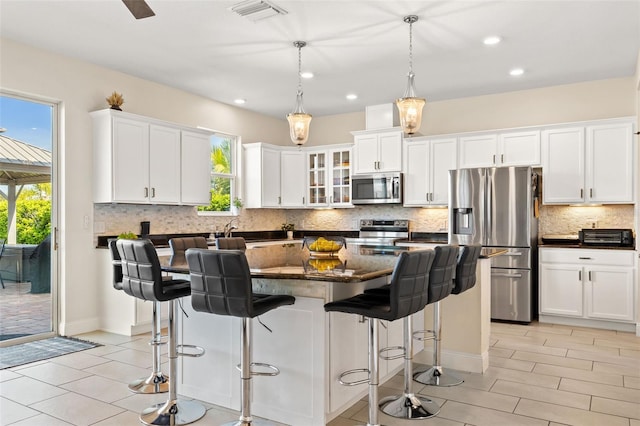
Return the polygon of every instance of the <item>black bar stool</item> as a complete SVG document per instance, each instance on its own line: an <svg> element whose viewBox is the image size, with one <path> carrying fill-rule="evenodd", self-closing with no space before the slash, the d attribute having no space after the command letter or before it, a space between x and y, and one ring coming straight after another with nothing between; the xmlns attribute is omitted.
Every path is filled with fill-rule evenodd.
<svg viewBox="0 0 640 426"><path fill-rule="evenodd" d="M142 240L117 240L117 248L121 258L123 278L122 285L124 291L130 295L145 300L156 302L169 301L168 334L169 356L170 370L169 397L166 402L154 405L144 410L140 416L140 421L148 425L182 425L191 423L203 417L206 411L205 407L200 403L193 401L178 399L177 392L177 374L178 366L177 359L178 355L193 356L201 356L205 351L199 347L200 353L194 354L178 353L175 319L178 315L178 308L177 299L191 295L189 280L163 280L161 268L155 248L150 240Z"/></svg>
<svg viewBox="0 0 640 426"><path fill-rule="evenodd" d="M216 245L219 250L239 250L246 251L246 240L242 237L226 237L224 238L216 238Z"/></svg>
<svg viewBox="0 0 640 426"><path fill-rule="evenodd" d="M149 376L135 380L128 385L129 390L136 393L146 394L165 393L169 391L169 376L165 374L161 371L161 351L160 346L166 343L162 340L161 329L160 302L154 301L153 304L151 340L149 344L152 348L152 372ZM120 255L116 246L116 239L109 241L108 245L111 253L114 277L113 285L116 290L123 290L122 281L123 275Z"/></svg>
<svg viewBox="0 0 640 426"><path fill-rule="evenodd" d="M441 337L442 315L439 301L434 304L434 328L433 332L434 348L434 357L433 366L422 372L419 372L414 375L414 379L419 383L436 386L453 386L461 384L464 381L454 374L448 372L445 374L441 365ZM465 246L459 251L460 255L455 266L455 276L451 290L451 293L458 294L474 286L476 281L475 274L477 262L482 247L478 245L476 246Z"/></svg>
<svg viewBox="0 0 640 426"><path fill-rule="evenodd" d="M379 355L378 324L379 319L391 321L401 318L406 318L423 309L427 303L429 290L429 274L434 258L434 250L420 250L401 253L395 265L388 291L364 293L350 298L324 304L325 311L329 312L333 311L361 315L368 319L369 359L368 369L357 369L344 372L339 376L340 384L351 385L369 383L369 415L368 426L379 425L378 418ZM405 380L405 393L387 402L390 411L384 410L388 414L405 418L424 418L436 415L439 411L439 406L430 399L413 393L411 389L411 380ZM346 375L365 371L369 371L369 378L355 382L347 382L343 380ZM412 358L412 348L405 347L405 358ZM410 340L410 333L405 330L405 341ZM410 320L404 324L411 325Z"/></svg>
<svg viewBox="0 0 640 426"><path fill-rule="evenodd" d="M251 415L251 381L253 375L275 376L280 372L275 366L251 362L252 344L252 318L259 316L281 306L294 304L295 297L287 295L270 295L253 293L249 266L244 252L240 250L216 250L190 249L185 252L190 271L192 308L196 311L242 318L241 355L240 365L241 377L241 415L238 421L224 424L239 426L271 424L271 422L253 419ZM252 366L263 367L272 371L268 372L251 371Z"/></svg>

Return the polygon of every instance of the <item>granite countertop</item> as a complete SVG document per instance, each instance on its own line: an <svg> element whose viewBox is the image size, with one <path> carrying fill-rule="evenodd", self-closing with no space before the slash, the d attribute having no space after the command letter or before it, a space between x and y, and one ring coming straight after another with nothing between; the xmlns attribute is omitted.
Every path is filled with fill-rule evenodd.
<svg viewBox="0 0 640 426"><path fill-rule="evenodd" d="M370 255L360 254L359 247L344 247L335 255L324 255L312 258L308 249L302 247L300 242L287 243L283 241L283 244L249 248L245 252L250 266L252 278L291 279L336 282L357 282L366 281L391 274L397 260L397 256L389 255ZM172 258L172 256L160 256L160 261L164 270L169 272L188 273L188 267L184 258Z"/></svg>

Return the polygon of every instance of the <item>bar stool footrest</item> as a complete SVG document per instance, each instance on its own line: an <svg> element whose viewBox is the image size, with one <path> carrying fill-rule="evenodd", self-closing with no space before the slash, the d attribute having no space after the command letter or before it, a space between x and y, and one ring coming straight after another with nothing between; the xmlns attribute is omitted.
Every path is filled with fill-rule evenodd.
<svg viewBox="0 0 640 426"><path fill-rule="evenodd" d="M193 357L200 357L204 355L205 353L205 349L201 347L195 345L185 344L181 344L176 347L178 356ZM185 349L189 349L195 351L192 353L182 351Z"/></svg>
<svg viewBox="0 0 640 426"><path fill-rule="evenodd" d="M168 335L161 335L159 341L155 341L154 339L151 339L148 343L149 346L159 346L166 345L168 341Z"/></svg>
<svg viewBox="0 0 640 426"><path fill-rule="evenodd" d="M354 381L345 381L342 379L346 376L353 374L366 372L369 376L370 372L368 368L362 368L356 369L348 370L340 374L338 378L339 383L344 386L354 386L362 384L366 384L370 382L370 378Z"/></svg>
<svg viewBox="0 0 640 426"><path fill-rule="evenodd" d="M250 375L253 376L276 376L280 374L280 370L276 367L272 365L264 363L253 362L249 365L252 367L258 367L265 368L272 371L271 372L261 371L255 371L251 368ZM236 368L238 371L242 371L240 364L236 364Z"/></svg>
<svg viewBox="0 0 640 426"><path fill-rule="evenodd" d="M434 330L430 330L426 329L427 330L419 330L413 331L412 335L413 339L420 341L435 340L436 338L436 334Z"/></svg>
<svg viewBox="0 0 640 426"><path fill-rule="evenodd" d="M405 357L406 351L404 346L390 346L384 348L379 351L379 355L381 359L388 360L393 360ZM388 352L393 351L397 351L395 350L401 351L401 353L394 355L383 355Z"/></svg>

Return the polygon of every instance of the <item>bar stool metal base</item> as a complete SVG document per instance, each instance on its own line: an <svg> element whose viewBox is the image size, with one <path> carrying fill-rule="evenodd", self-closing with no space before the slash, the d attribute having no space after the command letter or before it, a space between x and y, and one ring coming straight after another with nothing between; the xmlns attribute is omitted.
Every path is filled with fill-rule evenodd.
<svg viewBox="0 0 640 426"><path fill-rule="evenodd" d="M225 423L221 426L274 426L277 424L268 420L258 419L252 418L252 420L251 421L247 421L241 420L230 422Z"/></svg>
<svg viewBox="0 0 640 426"><path fill-rule="evenodd" d="M192 423L198 420L204 416L206 412L205 406L197 402L188 400L170 400L163 403L157 404L144 410L139 417L140 421L147 425L184 425Z"/></svg>
<svg viewBox="0 0 640 426"><path fill-rule="evenodd" d="M440 410L440 406L429 398L415 394L402 394L404 395L384 397L379 404L380 409L386 414L393 417L405 419L424 419L432 417L438 414Z"/></svg>
<svg viewBox="0 0 640 426"><path fill-rule="evenodd" d="M456 386L464 382L464 380L449 372L444 372L442 368L434 366L423 372L418 372L413 375L413 379L418 382L426 385L446 387L451 386Z"/></svg>
<svg viewBox="0 0 640 426"><path fill-rule="evenodd" d="M169 376L162 373L158 374L152 373L149 377L136 380L132 382L128 385L129 390L136 393L145 394L150 394L165 393L169 391Z"/></svg>

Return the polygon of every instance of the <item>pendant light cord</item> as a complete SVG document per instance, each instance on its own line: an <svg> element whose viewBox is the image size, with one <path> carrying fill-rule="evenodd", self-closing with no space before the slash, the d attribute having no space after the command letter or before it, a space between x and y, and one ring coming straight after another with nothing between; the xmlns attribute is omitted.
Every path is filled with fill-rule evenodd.
<svg viewBox="0 0 640 426"><path fill-rule="evenodd" d="M302 46L300 45L298 45L298 92L301 92L302 90L302 86L301 67L301 50Z"/></svg>
<svg viewBox="0 0 640 426"><path fill-rule="evenodd" d="M413 22L410 22L409 25L410 25L409 36L409 69L410 75L412 72L412 28Z"/></svg>

